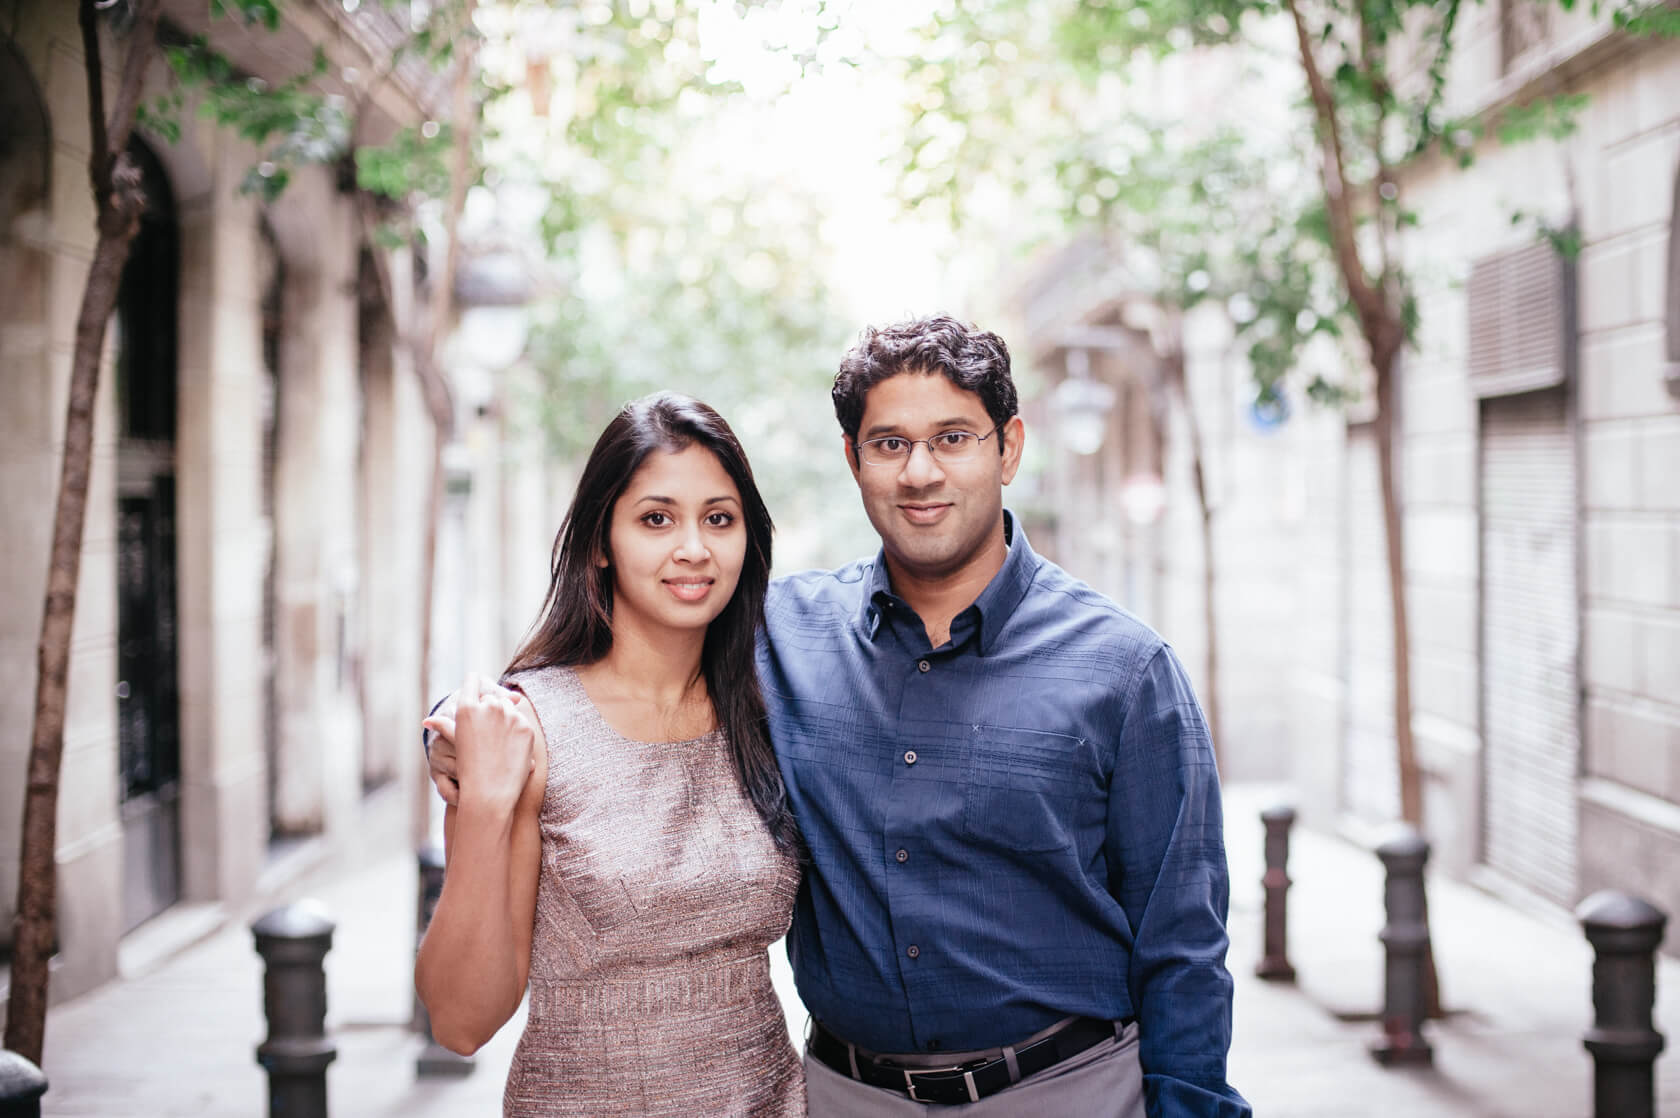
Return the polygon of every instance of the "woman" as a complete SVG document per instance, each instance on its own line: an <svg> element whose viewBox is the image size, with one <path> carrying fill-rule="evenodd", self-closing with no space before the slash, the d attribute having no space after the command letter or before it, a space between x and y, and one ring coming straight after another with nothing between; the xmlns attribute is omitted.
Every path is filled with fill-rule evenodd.
<svg viewBox="0 0 1680 1118"><path fill-rule="evenodd" d="M470 677L452 701L425 722L456 749L458 786L444 815L448 865L444 888L420 950L415 977L437 1040L458 1052L475 1051L512 1016L529 982L529 1018L505 1086L504 1115L804 1115L804 1079L769 977L767 947L787 930L798 878L797 839L771 748L752 655L770 568L771 524L737 439L713 409L689 397L660 393L625 406L595 444L556 542L551 585L541 618L498 687Z"/></svg>

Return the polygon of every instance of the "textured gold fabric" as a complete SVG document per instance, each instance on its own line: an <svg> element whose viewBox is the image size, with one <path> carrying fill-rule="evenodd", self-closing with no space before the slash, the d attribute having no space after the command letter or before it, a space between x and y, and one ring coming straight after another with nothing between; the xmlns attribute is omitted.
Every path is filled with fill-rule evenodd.
<svg viewBox="0 0 1680 1118"><path fill-rule="evenodd" d="M528 1023L516 1050L503 1101L507 1118L606 1115L780 1118L805 1115L804 1077L769 977L767 948L788 929L798 878L797 861L779 853L741 788L722 732L685 742L652 744L628 740L605 723L570 668L523 673L514 680L531 699L546 737L549 764L541 816L542 854L531 962Z"/></svg>

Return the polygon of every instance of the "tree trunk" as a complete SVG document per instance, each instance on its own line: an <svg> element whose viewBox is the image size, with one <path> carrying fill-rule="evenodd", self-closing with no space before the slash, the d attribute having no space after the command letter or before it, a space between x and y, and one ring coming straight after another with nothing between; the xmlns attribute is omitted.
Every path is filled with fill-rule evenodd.
<svg viewBox="0 0 1680 1118"><path fill-rule="evenodd" d="M1221 732L1221 709L1218 676L1220 661L1216 603L1217 581L1212 510L1207 491L1202 441L1199 424L1186 388L1181 397L1188 421L1193 476L1199 509L1204 562L1203 580L1206 659L1206 678L1202 699L1213 747L1216 766L1223 777L1225 768Z"/></svg>
<svg viewBox="0 0 1680 1118"><path fill-rule="evenodd" d="M434 422L434 437L424 537L422 543L421 586L420 649L421 694L423 703L428 707L439 696L432 696L431 663L437 542L441 527L444 488L444 451L449 429ZM423 802L429 807L431 800L430 793L423 789Z"/></svg>
<svg viewBox="0 0 1680 1118"><path fill-rule="evenodd" d="M1169 382L1186 418L1193 481L1197 499L1204 561L1203 580L1206 659L1206 676L1201 697L1212 743L1217 769L1224 775L1224 752L1221 733L1221 708L1218 675L1220 663L1216 600L1217 584L1213 523L1214 517L1208 493L1202 433L1189 391L1181 335L1178 346L1165 360Z"/></svg>
<svg viewBox="0 0 1680 1118"><path fill-rule="evenodd" d="M1207 491L1204 446L1199 420L1188 389L1181 310L1170 310L1159 340L1147 331L1129 331L1138 347L1136 351L1150 371L1147 379L1152 427L1158 445L1165 445L1170 414L1174 406L1181 408L1186 420L1193 481L1197 499L1204 559L1203 581L1206 654L1206 676L1200 695L1217 769L1224 774L1218 675L1219 651L1216 599L1217 579L1213 542L1213 512Z"/></svg>
<svg viewBox="0 0 1680 1118"><path fill-rule="evenodd" d="M1299 55L1315 114L1320 152L1320 173L1326 202L1331 243L1344 284L1370 352L1378 404L1376 426L1392 621L1394 686L1394 723L1401 817L1423 831L1422 787L1411 723L1409 625L1405 588L1403 523L1396 474L1396 372L1406 336L1397 296L1389 282L1386 264L1373 284L1361 256L1352 201L1348 194L1337 104L1314 55L1312 36L1296 0L1283 0L1295 27ZM1431 947L1426 942L1424 984L1428 1015L1439 1016L1439 984Z"/></svg>
<svg viewBox="0 0 1680 1118"><path fill-rule="evenodd" d="M1380 482L1384 518L1393 632L1395 739L1402 818L1421 832L1423 828L1422 782L1411 725L1409 623L1405 587L1403 518L1396 479L1395 367L1398 359L1398 349L1386 352L1377 370L1379 410L1376 419ZM1435 1020L1442 1016L1438 973L1433 954L1431 937L1424 946L1422 983L1425 1015ZM1426 896L1423 923L1428 928Z"/></svg>
<svg viewBox="0 0 1680 1118"><path fill-rule="evenodd" d="M1408 823L1422 830L1423 818L1421 779L1412 731L1410 689L1409 622L1405 589L1403 521L1396 476L1394 367L1398 359L1397 351L1383 355L1376 371L1378 408L1375 424L1379 462L1379 474L1385 533L1392 625L1394 727L1401 817ZM1374 357L1380 348L1373 346Z"/></svg>
<svg viewBox="0 0 1680 1118"><path fill-rule="evenodd" d="M23 815L11 980L4 1045L38 1065L42 1062L49 989L49 961L56 939L56 819L67 702L68 667L88 495L95 404L107 323L117 303L123 271L143 206L138 175L124 154L137 107L141 79L154 46L160 0L142 0L130 36L121 87L110 122L104 120L103 70L94 0L82 0L80 11L92 138L89 171L97 208L99 234L79 309L68 392L63 453L38 651L38 671Z"/></svg>
<svg viewBox="0 0 1680 1118"><path fill-rule="evenodd" d="M416 354L417 369L436 386L430 394L436 438L434 449L422 567L423 604L421 660L422 694L430 704L431 640L437 537L441 527L444 487L443 447L453 431L454 414L448 383L438 360L454 309L454 281L460 257L459 223L470 184L473 128L471 88L474 51L470 36L459 53L452 91L453 140L450 170L450 193L444 219L446 244L443 266L433 277L424 353ZM465 17L469 25L475 3L465 0Z"/></svg>
<svg viewBox="0 0 1680 1118"><path fill-rule="evenodd" d="M131 238L99 237L78 320L65 426L64 449L38 655L38 677L24 811L11 990L5 1046L40 1064L47 989L47 965L55 936L55 884L56 812L66 710L68 662L84 529L93 434L93 415L106 323L114 308Z"/></svg>

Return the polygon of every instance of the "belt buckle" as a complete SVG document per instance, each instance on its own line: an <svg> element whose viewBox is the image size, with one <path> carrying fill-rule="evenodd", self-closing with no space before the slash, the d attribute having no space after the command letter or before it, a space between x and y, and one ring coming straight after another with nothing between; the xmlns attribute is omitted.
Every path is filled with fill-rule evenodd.
<svg viewBox="0 0 1680 1118"><path fill-rule="evenodd" d="M909 1067L901 1068L905 1079L905 1089L909 1098L919 1103L937 1103L938 1100L923 1099L916 1094L915 1074L942 1074L959 1071L963 1072L963 1082L970 1102L977 1103L981 1100L973 1074L973 1067L982 1066L988 1061L980 1060L967 1065L953 1065L946 1067L916 1069L914 1073Z"/></svg>

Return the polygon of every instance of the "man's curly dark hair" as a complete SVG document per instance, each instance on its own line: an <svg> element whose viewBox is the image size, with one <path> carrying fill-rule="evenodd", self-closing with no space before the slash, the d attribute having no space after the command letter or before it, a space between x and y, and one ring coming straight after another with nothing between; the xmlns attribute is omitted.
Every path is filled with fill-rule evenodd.
<svg viewBox="0 0 1680 1118"><path fill-rule="evenodd" d="M836 416L845 434L856 444L869 389L898 373L941 374L959 388L977 394L995 425L1002 425L1018 411L1017 392L1011 376L1009 350L1001 337L945 315L908 320L879 328L867 327L842 359L831 392Z"/></svg>

